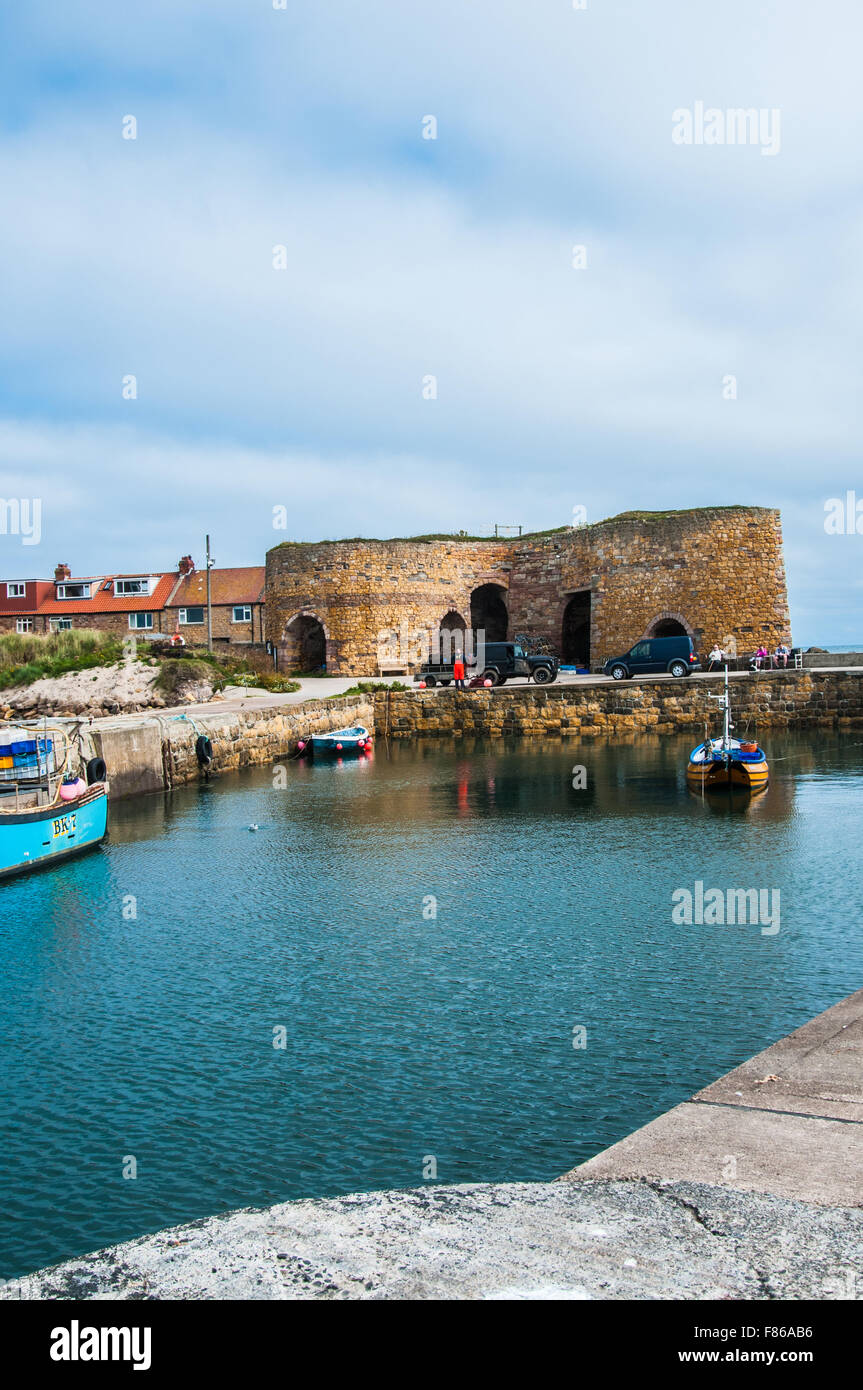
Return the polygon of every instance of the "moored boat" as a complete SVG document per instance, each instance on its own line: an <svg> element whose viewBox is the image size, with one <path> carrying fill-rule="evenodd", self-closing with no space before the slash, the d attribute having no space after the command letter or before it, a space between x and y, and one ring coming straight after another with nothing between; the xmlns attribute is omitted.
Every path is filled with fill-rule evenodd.
<svg viewBox="0 0 863 1390"><path fill-rule="evenodd" d="M370 752L372 745L372 736L364 726L354 726L321 734L314 734L308 742L315 753L338 754L355 752L359 753Z"/></svg>
<svg viewBox="0 0 863 1390"><path fill-rule="evenodd" d="M107 834L107 775L101 758L92 759L86 766L86 779L72 771L72 754L68 739L62 729L46 729L36 732L23 727L0 732L0 880L58 862L96 847Z"/></svg>
<svg viewBox="0 0 863 1390"><path fill-rule="evenodd" d="M690 752L687 770L687 783L690 789L699 793L714 792L743 791L754 794L764 791L768 785L769 767L765 752L756 741L740 741L732 736L733 725L730 716L730 699L728 679L728 669L726 665L724 694L709 697L720 701L724 713L723 732L719 738L707 739Z"/></svg>

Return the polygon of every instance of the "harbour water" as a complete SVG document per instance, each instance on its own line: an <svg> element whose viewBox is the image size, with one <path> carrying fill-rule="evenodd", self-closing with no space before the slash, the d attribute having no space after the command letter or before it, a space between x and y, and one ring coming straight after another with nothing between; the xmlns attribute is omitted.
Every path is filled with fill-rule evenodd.
<svg viewBox="0 0 863 1390"><path fill-rule="evenodd" d="M258 770L111 807L111 842L85 859L0 887L0 961L3 983L0 1084L0 1278L216 1211L294 1198L438 1182L551 1179L644 1123L858 987L863 976L859 907L863 886L863 740L857 735L780 736L770 736L771 789L749 807L710 806L686 792L683 769L692 738L641 739L627 744L568 742L378 747L372 759ZM674 921L673 894L696 886L780 891L780 929Z"/></svg>

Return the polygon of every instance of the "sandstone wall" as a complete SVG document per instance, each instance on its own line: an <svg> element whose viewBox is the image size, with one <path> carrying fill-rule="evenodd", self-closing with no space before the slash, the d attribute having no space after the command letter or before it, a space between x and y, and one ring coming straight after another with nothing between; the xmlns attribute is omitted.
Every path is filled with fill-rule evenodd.
<svg viewBox="0 0 863 1390"><path fill-rule="evenodd" d="M379 632L435 630L446 614L453 611L470 626L472 591L487 583L498 585L508 610L508 637L520 632L544 637L566 657L567 607L573 599L590 611L590 633L583 659L596 669L607 657L620 654L664 620L676 621L704 648L733 639L741 652L754 650L761 640L771 649L781 640L791 641L779 513L771 509L732 507L665 513L633 513L573 530L566 529L507 541L349 541L312 544L284 543L267 556L267 636L281 647L284 666L296 661L286 637L304 617L320 621L326 635L326 668L335 673L375 674L377 667Z"/></svg>
<svg viewBox="0 0 863 1390"><path fill-rule="evenodd" d="M664 679L621 685L606 684L516 688L458 693L451 690L401 693L374 696L378 734L397 739L429 735L486 736L523 735L533 737L560 734L587 737L645 732L663 734L692 729L695 741L703 737L706 722L711 736L720 732L716 704L708 695L720 692L721 681L671 681ZM731 677L733 715L737 734L786 727L863 728L863 670L848 673L811 672Z"/></svg>

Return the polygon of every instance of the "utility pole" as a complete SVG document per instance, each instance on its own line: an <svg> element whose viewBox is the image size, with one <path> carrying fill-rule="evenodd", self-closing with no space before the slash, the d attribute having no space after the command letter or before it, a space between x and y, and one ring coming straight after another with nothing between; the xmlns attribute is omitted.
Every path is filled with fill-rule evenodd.
<svg viewBox="0 0 863 1390"><path fill-rule="evenodd" d="M210 537L208 533L206 537L206 582L207 604L207 640L208 648L211 652L213 648L212 627L211 582L211 575L210 573L213 562L210 554Z"/></svg>

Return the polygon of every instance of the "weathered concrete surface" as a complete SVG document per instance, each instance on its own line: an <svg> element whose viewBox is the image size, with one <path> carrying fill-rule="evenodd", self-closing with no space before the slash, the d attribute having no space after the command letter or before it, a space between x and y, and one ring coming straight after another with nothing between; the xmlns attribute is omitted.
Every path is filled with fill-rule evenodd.
<svg viewBox="0 0 863 1390"><path fill-rule="evenodd" d="M668 1185L616 1181L438 1187L288 1203L262 1210L244 1210L177 1227L46 1269L7 1285L1 1296L8 1299L670 1299L787 1299L852 1297L863 1232L862 1211L831 1209L692 1183Z"/></svg>
<svg viewBox="0 0 863 1390"><path fill-rule="evenodd" d="M824 1205L863 1206L863 994L860 990L679 1105L566 1175L568 1179L656 1178L725 1183L738 1190L770 1193Z"/></svg>

